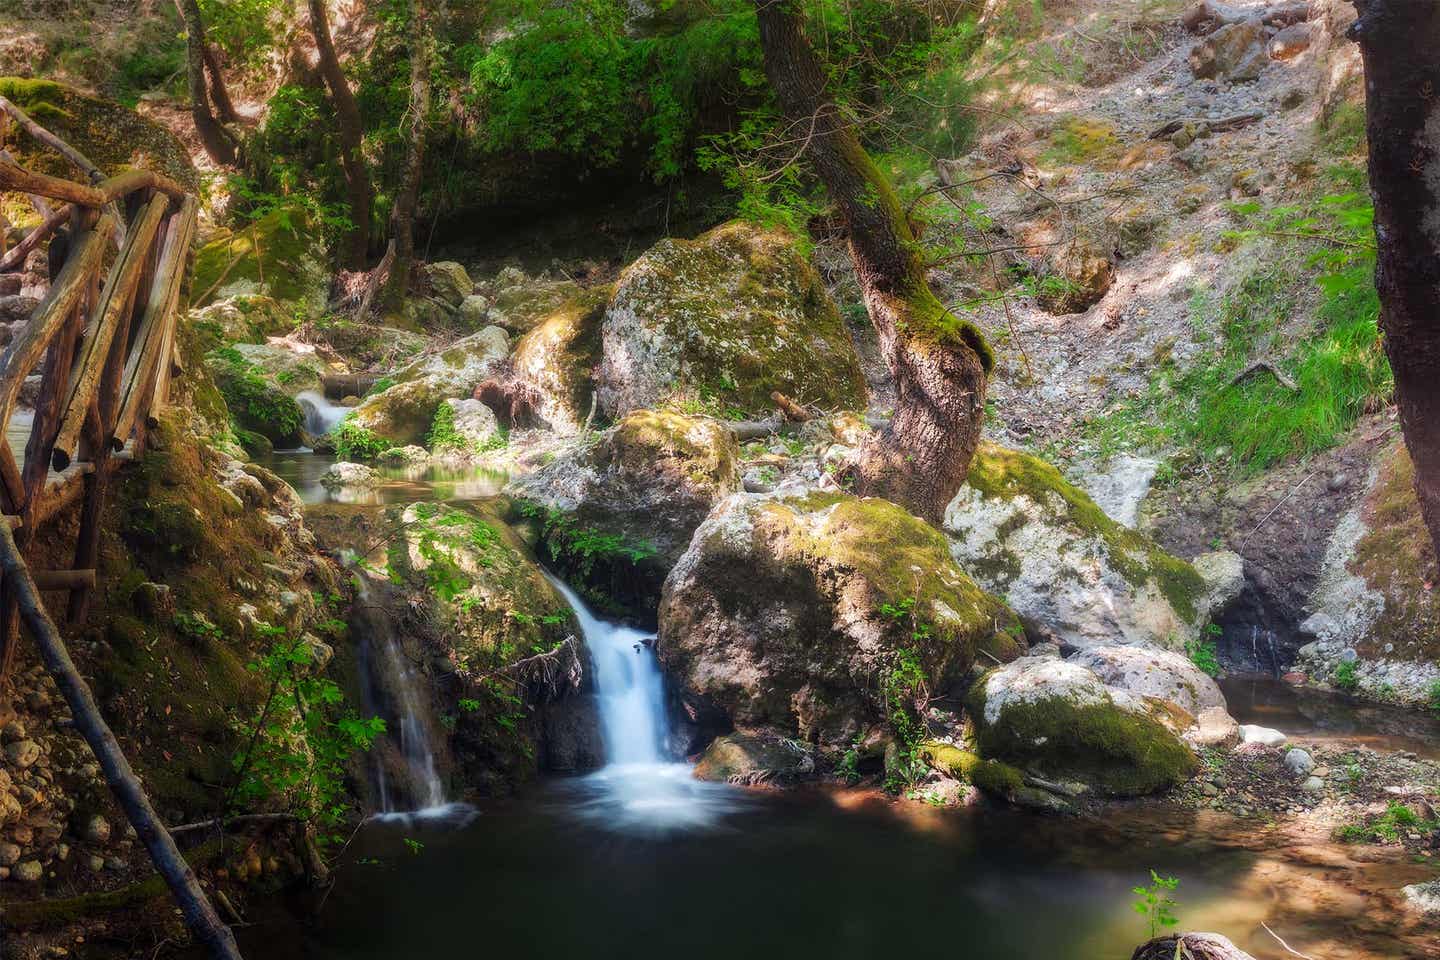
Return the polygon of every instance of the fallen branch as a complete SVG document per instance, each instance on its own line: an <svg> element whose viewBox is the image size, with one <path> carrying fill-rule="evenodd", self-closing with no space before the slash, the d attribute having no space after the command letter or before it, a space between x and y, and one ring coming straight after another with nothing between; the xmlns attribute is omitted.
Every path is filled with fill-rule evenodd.
<svg viewBox="0 0 1440 960"><path fill-rule="evenodd" d="M1230 381L1231 386L1236 385L1258 372L1269 371L1280 385L1291 392L1299 392L1299 388L1295 381L1271 362L1267 360L1260 360L1252 363L1234 376Z"/></svg>
<svg viewBox="0 0 1440 960"><path fill-rule="evenodd" d="M381 260L372 272L355 317L356 322L363 322L369 313L372 301L378 290L384 277L388 274L396 256L396 241L392 238L388 243L386 251Z"/></svg>
<svg viewBox="0 0 1440 960"><path fill-rule="evenodd" d="M172 836L192 832L214 828L222 831L235 827L240 827L283 823L287 824L299 822L299 818L293 814L283 813L265 813L261 814L245 814L222 818L220 817L174 826L168 828Z"/></svg>
<svg viewBox="0 0 1440 960"><path fill-rule="evenodd" d="M1264 115L1256 111L1220 118L1202 117L1174 119L1157 128L1148 135L1148 139L1155 140L1167 137L1190 124L1207 126L1212 132L1224 132L1240 128L1259 121Z"/></svg>
<svg viewBox="0 0 1440 960"><path fill-rule="evenodd" d="M1315 960L1315 958L1291 948L1286 941L1277 935L1266 923L1262 921L1261 925L1264 930L1279 943L1282 948L1292 955L1303 958L1303 960Z"/></svg>
<svg viewBox="0 0 1440 960"><path fill-rule="evenodd" d="M771 398L785 418L790 421L800 423L807 422L813 418L813 414L800 404L778 391L772 391Z"/></svg>
<svg viewBox="0 0 1440 960"><path fill-rule="evenodd" d="M25 260L32 251L70 219L73 207L66 205L53 212L49 218L35 228L0 258L0 272L7 272L23 266Z"/></svg>

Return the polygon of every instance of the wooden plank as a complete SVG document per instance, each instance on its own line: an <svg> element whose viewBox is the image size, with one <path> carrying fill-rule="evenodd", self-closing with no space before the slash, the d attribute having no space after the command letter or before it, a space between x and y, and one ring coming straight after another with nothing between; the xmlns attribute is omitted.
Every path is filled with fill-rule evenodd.
<svg viewBox="0 0 1440 960"><path fill-rule="evenodd" d="M184 278L187 272L190 248L189 238L193 236L198 217L198 206L193 199L187 198L179 214L185 233L185 239L180 248L180 267L177 271L177 281L174 286L174 296L168 307L166 320L163 326L164 335L156 362L153 388L145 414L146 425L151 428L158 426L158 415L168 401L169 384L172 372L172 359L177 347L175 334L178 323L179 303L184 286Z"/></svg>
<svg viewBox="0 0 1440 960"><path fill-rule="evenodd" d="M32 172L12 163L0 161L0 189L14 190L78 204L86 207L97 208L105 206L108 201L107 195L96 187L79 184L71 181Z"/></svg>
<svg viewBox="0 0 1440 960"><path fill-rule="evenodd" d="M75 729L84 737L99 763L107 784L173 895L193 935L216 960L242 960L231 931L216 913L189 864L185 861L155 810L104 718L87 684L71 659L60 633L45 609L9 529L0 524L0 566L7 595L14 598L39 650L41 659L70 709Z"/></svg>
<svg viewBox="0 0 1440 960"><path fill-rule="evenodd" d="M139 280L162 217L169 205L169 199L162 194L153 197L131 227L124 247L111 272L84 336L74 375L61 409L61 426L54 444L52 462L56 470L64 470L73 459L88 410L100 381L121 316L128 311L134 300Z"/></svg>
<svg viewBox="0 0 1440 960"><path fill-rule="evenodd" d="M26 506L21 515L28 514L47 481L55 435L60 426L61 405L70 380L76 351L84 328L87 309L98 297L98 284L92 284L92 290L76 307L72 317L50 343L40 386L34 405L34 415L22 473L26 494ZM27 544L34 531L33 526L22 534L21 542Z"/></svg>
<svg viewBox="0 0 1440 960"><path fill-rule="evenodd" d="M113 230L113 220L105 214L93 228L81 234L63 268L52 284L45 298L0 359L0 436L7 429L11 414L24 379L32 371L51 341L65 323L99 271L104 253L104 239Z"/></svg>

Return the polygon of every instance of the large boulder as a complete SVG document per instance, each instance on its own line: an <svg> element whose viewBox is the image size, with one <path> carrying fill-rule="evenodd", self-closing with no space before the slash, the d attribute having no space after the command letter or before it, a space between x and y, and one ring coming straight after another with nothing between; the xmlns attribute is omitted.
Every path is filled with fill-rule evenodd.
<svg viewBox="0 0 1440 960"><path fill-rule="evenodd" d="M238 296L266 296L296 312L298 322L322 316L329 302L330 278L328 255L321 233L302 209L285 208L272 211L246 227L214 237L197 251L191 286L197 296L218 300Z"/></svg>
<svg viewBox="0 0 1440 960"><path fill-rule="evenodd" d="M474 285L463 265L450 261L427 263L422 269L422 275L433 297L443 302L453 309L458 309L467 297L472 296Z"/></svg>
<svg viewBox="0 0 1440 960"><path fill-rule="evenodd" d="M294 447L300 444L305 420L303 411L294 398L289 382L282 382L280 375L286 368L271 367L265 361L277 359L265 351L249 352L240 349L256 345L238 345L216 349L206 356L206 366L228 408L234 423L244 430L259 434L276 447ZM318 371L311 375L291 370L297 384L318 383Z"/></svg>
<svg viewBox="0 0 1440 960"><path fill-rule="evenodd" d="M438 408L446 399L469 398L477 386L490 375L509 352L509 338L500 328L488 327L456 342L443 351L418 358L394 374L392 386L368 396L358 405L347 420L352 429L361 429L393 445L424 443L433 426Z"/></svg>
<svg viewBox="0 0 1440 960"><path fill-rule="evenodd" d="M741 489L738 442L733 431L718 420L643 409L630 414L590 443L577 443L534 472L514 479L506 491L529 504L529 511L542 522L546 552L551 560L582 583L638 609L653 611L665 576L689 546L692 534L717 502Z"/></svg>
<svg viewBox="0 0 1440 960"><path fill-rule="evenodd" d="M213 302L193 312L187 317L191 328L200 335L207 350L231 344L265 344L270 337L283 335L293 330L297 323L295 314L268 296L235 296Z"/></svg>
<svg viewBox="0 0 1440 960"><path fill-rule="evenodd" d="M1201 79L1224 78L1233 81L1254 81L1269 62L1266 47L1267 33L1264 25L1258 17L1228 23L1196 42L1187 59L1194 76Z"/></svg>
<svg viewBox="0 0 1440 960"><path fill-rule="evenodd" d="M527 401L535 415L555 432L576 433L582 429L591 411L594 398L593 370L600 359L600 332L608 291L603 289L581 293L563 302L521 336L511 359L511 375L525 392Z"/></svg>
<svg viewBox="0 0 1440 960"><path fill-rule="evenodd" d="M788 234L733 221L692 240L663 239L622 273L603 321L603 356L597 383L601 410L612 417L682 397L710 404L719 412L758 416L774 409L771 394L776 390L798 401L830 408L864 408L865 384L855 350L837 310L816 273Z"/></svg>
<svg viewBox="0 0 1440 960"><path fill-rule="evenodd" d="M1146 794L1175 785L1191 776L1199 763L1173 728L1188 725L1173 705L1107 686L1095 673L1078 664L1050 657L1025 657L990 672L973 687L968 702L980 755L1031 770L1049 781L1074 781L1107 795L1130 796Z"/></svg>
<svg viewBox="0 0 1440 960"><path fill-rule="evenodd" d="M701 722L800 739L828 750L843 750L858 737L886 736L894 706L881 689L898 672L916 673L937 696L960 687L979 656L1007 662L1023 652L1023 636L1014 613L1000 600L981 589L951 560L942 534L889 501L818 492L800 496L734 495L719 504L695 533L690 546L664 584L657 649L662 664L681 687L689 709Z"/></svg>
<svg viewBox="0 0 1440 960"><path fill-rule="evenodd" d="M1124 690L1137 696L1172 702L1198 718L1204 711L1217 708L1224 710L1227 703L1217 683L1184 655L1173 651L1135 646L1108 645L1088 648L1078 653L1069 661L1092 671L1107 686Z"/></svg>
<svg viewBox="0 0 1440 960"><path fill-rule="evenodd" d="M1169 555L1146 536L1111 519L1086 494L1069 483L1051 465L1031 455L983 442L973 461L967 481L947 509L944 526L956 561L982 586L1002 596L1038 632L1079 647L1113 643L1150 644L1176 649L1199 636L1212 613L1239 593L1238 558L1231 554L1208 556L1197 566Z"/></svg>
<svg viewBox="0 0 1440 960"><path fill-rule="evenodd" d="M483 310L484 321L520 336L530 332L569 304L586 297L586 293L578 284L568 280L557 281L542 277L529 277L516 268L507 268L482 286L485 298ZM477 316L481 314L477 303L474 309Z"/></svg>

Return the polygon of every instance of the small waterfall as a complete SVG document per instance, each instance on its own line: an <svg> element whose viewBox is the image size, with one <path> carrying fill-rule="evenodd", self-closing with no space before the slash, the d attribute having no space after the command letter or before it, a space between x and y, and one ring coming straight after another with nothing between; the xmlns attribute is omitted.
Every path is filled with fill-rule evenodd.
<svg viewBox="0 0 1440 960"><path fill-rule="evenodd" d="M329 433L344 417L350 413L352 408L334 404L317 391L304 391L296 395L296 402L300 405L305 418L305 431L314 436L320 436Z"/></svg>
<svg viewBox="0 0 1440 960"><path fill-rule="evenodd" d="M574 814L610 830L648 832L711 827L721 815L739 809L745 798L727 785L697 782L689 765L669 758L665 748L668 730L663 678L647 633L598 618L568 585L548 573L549 579L574 610L593 664L595 691L608 764L599 771L574 782L575 801L569 809Z"/></svg>

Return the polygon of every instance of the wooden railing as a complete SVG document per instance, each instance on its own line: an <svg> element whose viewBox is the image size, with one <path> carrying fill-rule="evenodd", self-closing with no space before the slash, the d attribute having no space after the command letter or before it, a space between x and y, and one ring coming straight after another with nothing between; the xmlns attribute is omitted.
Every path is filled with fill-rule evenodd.
<svg viewBox="0 0 1440 960"><path fill-rule="evenodd" d="M26 194L44 219L13 251L0 250L0 276L23 266L29 253L48 240L50 284L44 296L0 358L0 630L0 697L6 697L23 623L72 712L75 725L93 751L115 797L173 893L193 934L217 959L240 960L239 949L153 807L103 717L40 596L41 590L68 590L68 618L82 621L95 580L103 509L112 472L141 451L167 396L171 378L179 369L176 348L177 313L197 222L197 202L175 183L150 171L133 170L105 179L89 161L0 96L0 112L12 116L31 137L60 151L92 182L86 184L35 173L0 155L0 190ZM71 570L31 571L23 556L39 527L78 497L83 497ZM26 378L38 368L42 369L22 462L16 458L8 433ZM50 200L67 204L51 210Z"/></svg>

